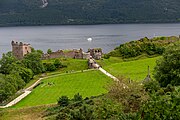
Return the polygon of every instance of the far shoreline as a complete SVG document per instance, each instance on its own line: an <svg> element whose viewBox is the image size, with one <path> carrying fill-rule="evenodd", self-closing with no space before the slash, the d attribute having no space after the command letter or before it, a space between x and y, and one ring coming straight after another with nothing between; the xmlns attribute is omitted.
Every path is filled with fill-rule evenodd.
<svg viewBox="0 0 180 120"><path fill-rule="evenodd" d="M180 22L136 22L138 23L134 22L129 22L125 23L99 23L95 24L97 23L89 24L45 24L37 25L39 24L29 25L1 25L0 23L0 28L9 27L41 27L56 26L90 26L105 25L128 25L126 24L133 25L137 25L137 24L141 25L146 24L151 24L149 25L154 24L180 24Z"/></svg>

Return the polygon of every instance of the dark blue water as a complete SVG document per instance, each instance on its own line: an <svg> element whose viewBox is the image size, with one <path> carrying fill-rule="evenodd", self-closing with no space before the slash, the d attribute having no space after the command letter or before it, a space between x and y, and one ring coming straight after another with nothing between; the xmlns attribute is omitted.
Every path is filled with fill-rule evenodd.
<svg viewBox="0 0 180 120"><path fill-rule="evenodd" d="M72 49L77 48L77 49L81 48L85 51L89 48L94 48L98 47L102 48L105 53L106 53L112 50L117 46L125 42L133 40L136 40L146 36L152 38L150 37L159 36L170 36L174 35L178 36L180 33L180 24L115 24L111 25L80 25L58 26L41 26L19 27L0 27L0 56L4 53L11 51L11 41L13 40L21 42L29 43L36 49L40 49L46 52L48 48L50 48L54 51L58 50L59 49ZM93 38L91 42L86 39L91 38Z"/></svg>

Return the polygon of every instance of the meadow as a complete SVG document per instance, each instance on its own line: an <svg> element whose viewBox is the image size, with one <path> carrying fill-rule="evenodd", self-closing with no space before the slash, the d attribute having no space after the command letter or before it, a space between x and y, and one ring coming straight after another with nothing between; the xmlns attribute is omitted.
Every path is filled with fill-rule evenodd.
<svg viewBox="0 0 180 120"><path fill-rule="evenodd" d="M92 70L90 71L75 73L61 75L54 77L52 77L42 80L42 83L33 90L31 94L15 105L13 108L17 108L24 107L41 105L48 104L52 104L57 103L57 99L62 96L64 95L70 97L68 98L72 98L74 95L75 94L80 93L83 97L84 98L86 97L97 96L107 92L106 88L108 84L112 82L112 80L113 79L109 78L99 71L95 70Z"/></svg>
<svg viewBox="0 0 180 120"><path fill-rule="evenodd" d="M141 59L130 61L122 61L122 59L117 58L113 58L113 57L108 60L105 60L102 62L99 63L105 66L102 66L102 67L113 75L117 77L121 77L130 78L132 80L140 81L144 80L147 75L148 71L148 65L150 68L150 72L152 79L153 77L154 68L156 64L156 60L160 58L160 57L149 58ZM119 63L118 61L119 59ZM111 64L108 64L109 63Z"/></svg>

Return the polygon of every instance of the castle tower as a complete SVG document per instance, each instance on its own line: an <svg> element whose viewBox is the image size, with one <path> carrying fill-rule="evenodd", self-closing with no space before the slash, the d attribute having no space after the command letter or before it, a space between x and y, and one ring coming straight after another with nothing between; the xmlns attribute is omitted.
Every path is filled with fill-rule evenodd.
<svg viewBox="0 0 180 120"><path fill-rule="evenodd" d="M29 53L31 53L31 48L30 44L23 44L21 41L20 43L12 41L11 43L12 47L12 52L14 56L18 59L22 59L24 56L25 55Z"/></svg>

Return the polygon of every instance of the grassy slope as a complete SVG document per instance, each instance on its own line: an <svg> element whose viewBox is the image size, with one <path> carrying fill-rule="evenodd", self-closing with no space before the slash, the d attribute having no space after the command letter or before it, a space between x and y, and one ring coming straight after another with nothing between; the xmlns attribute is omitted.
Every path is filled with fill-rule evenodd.
<svg viewBox="0 0 180 120"><path fill-rule="evenodd" d="M150 67L150 72L152 77L153 70L156 64L156 60L160 57L149 58L141 59L132 61L124 62L123 63L122 59L117 58L113 57L108 60L100 61L99 62L101 65L102 63L103 68L109 72L117 77L122 76L126 77L127 78L131 78L129 79L140 81L142 80L146 77L147 73L147 69L149 65ZM119 59L119 63L118 61Z"/></svg>
<svg viewBox="0 0 180 120"><path fill-rule="evenodd" d="M34 107L19 109L4 109L1 111L0 109L0 120L41 120L45 119L44 114L45 116L45 111L52 106L48 105L44 106L46 105L43 106Z"/></svg>
<svg viewBox="0 0 180 120"><path fill-rule="evenodd" d="M107 82L111 82L111 79L107 77L98 71L87 71L89 72L77 73L71 74L54 77L43 80L43 83L40 85L35 89L34 89L32 93L16 105L13 107L15 108L31 106L34 106L46 104L56 103L58 98L63 95L66 95L71 98L74 94L79 93L84 97L87 97L99 95L108 91L104 88L107 83ZM50 83L53 85L48 85L48 83Z"/></svg>

